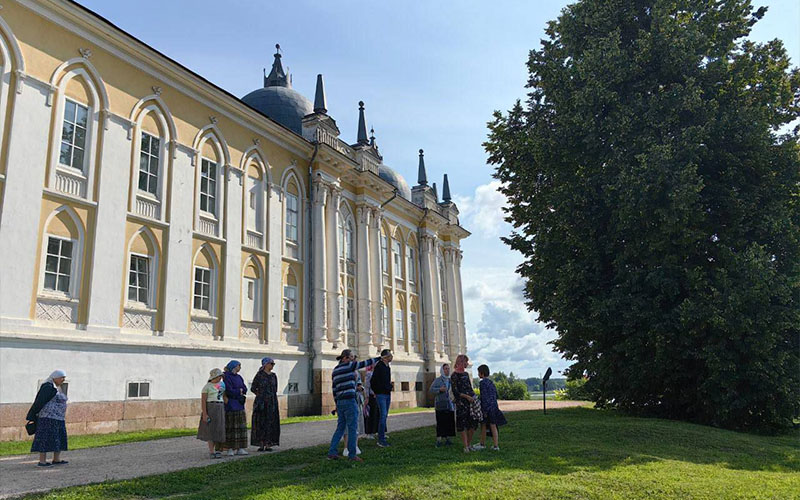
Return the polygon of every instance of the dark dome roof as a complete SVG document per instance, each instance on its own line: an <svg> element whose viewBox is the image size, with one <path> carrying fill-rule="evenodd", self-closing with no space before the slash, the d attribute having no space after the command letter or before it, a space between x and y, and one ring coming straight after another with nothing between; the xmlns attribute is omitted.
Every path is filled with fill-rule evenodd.
<svg viewBox="0 0 800 500"><path fill-rule="evenodd" d="M304 116L313 113L313 105L306 97L290 87L278 86L268 86L251 92L242 98L243 102L290 129L299 135L302 135L302 120Z"/></svg>
<svg viewBox="0 0 800 500"><path fill-rule="evenodd" d="M407 200L411 201L411 191L409 185L402 176L388 166L381 164L379 168L379 176L388 182L396 188L401 196Z"/></svg>

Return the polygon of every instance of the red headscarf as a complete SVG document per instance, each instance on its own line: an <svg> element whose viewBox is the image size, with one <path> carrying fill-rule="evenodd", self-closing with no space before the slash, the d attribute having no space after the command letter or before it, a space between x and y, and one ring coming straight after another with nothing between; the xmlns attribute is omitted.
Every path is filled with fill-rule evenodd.
<svg viewBox="0 0 800 500"><path fill-rule="evenodd" d="M465 370L468 364L469 358L465 354L461 354L457 356L457 357L454 363L453 368L454 372L459 373L465 373Z"/></svg>

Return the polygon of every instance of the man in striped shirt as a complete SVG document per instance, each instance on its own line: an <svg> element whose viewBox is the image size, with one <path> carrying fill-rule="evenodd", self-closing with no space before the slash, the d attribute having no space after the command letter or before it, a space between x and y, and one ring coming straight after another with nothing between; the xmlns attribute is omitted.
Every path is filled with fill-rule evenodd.
<svg viewBox="0 0 800 500"><path fill-rule="evenodd" d="M358 462L364 461L356 455L357 433L357 419L360 417L356 400L357 370L371 365L381 360L381 356L361 361L356 361L357 356L349 349L345 349L336 359L340 362L333 370L332 377L333 391L338 419L337 427L330 444L328 459L338 459L338 445L346 430L348 434L347 442L349 459Z"/></svg>

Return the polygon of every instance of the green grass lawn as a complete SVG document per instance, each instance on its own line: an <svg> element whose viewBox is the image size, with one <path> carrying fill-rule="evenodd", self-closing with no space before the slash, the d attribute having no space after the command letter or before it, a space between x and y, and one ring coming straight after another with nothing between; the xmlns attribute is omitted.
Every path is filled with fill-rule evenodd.
<svg viewBox="0 0 800 500"><path fill-rule="evenodd" d="M612 412L583 408L553 410L544 416L541 412L508 413L509 425L501 429L501 452L486 451L464 454L459 447L434 448L431 428L392 433L393 448L378 449L373 441L361 441L365 464L324 460L325 447L296 450L139 479L70 488L32 497L52 499L139 499L143 498L220 499L373 498L391 500L422 498L517 499L657 499L783 499L800 498L800 434L773 437L744 434L678 422L625 417Z"/></svg>
<svg viewBox="0 0 800 500"><path fill-rule="evenodd" d="M133 432L122 432L106 434L79 435L69 436L69 446L71 450L99 447L142 441L162 439L194 435L198 432L196 428L181 428L179 429L149 430ZM31 441L11 441L9 442L0 442L0 456L20 455L30 453ZM315 416L308 416L290 417L281 421L281 425L286 425L310 421L333 420L338 417L331 415ZM426 411L433 411L428 408L400 408L390 410L390 414Z"/></svg>

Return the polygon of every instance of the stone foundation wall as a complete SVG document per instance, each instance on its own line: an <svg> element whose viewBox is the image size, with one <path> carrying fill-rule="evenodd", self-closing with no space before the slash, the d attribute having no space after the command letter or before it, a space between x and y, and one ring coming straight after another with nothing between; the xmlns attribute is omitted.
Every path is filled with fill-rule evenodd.
<svg viewBox="0 0 800 500"><path fill-rule="evenodd" d="M201 411L199 397L191 399L114 401L102 402L69 403L66 417L67 432L72 435L138 431L152 429L197 428ZM20 404L0 404L0 441L6 441L32 439L24 430L25 417L30 407L30 403ZM292 416L312 414L314 394L279 396L280 418ZM252 410L253 397L247 399L247 414L249 422Z"/></svg>

